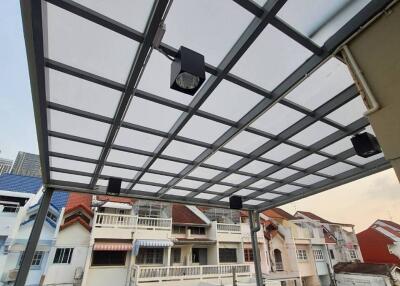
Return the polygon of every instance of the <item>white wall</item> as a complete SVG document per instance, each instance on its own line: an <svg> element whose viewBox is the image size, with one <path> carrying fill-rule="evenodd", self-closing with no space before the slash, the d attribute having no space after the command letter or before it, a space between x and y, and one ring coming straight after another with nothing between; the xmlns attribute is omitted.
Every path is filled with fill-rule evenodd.
<svg viewBox="0 0 400 286"><path fill-rule="evenodd" d="M389 281L386 281L386 279L382 277L365 275L347 274L336 274L335 277L337 282L337 286L370 286L368 285L375 286L382 286L391 285Z"/></svg>

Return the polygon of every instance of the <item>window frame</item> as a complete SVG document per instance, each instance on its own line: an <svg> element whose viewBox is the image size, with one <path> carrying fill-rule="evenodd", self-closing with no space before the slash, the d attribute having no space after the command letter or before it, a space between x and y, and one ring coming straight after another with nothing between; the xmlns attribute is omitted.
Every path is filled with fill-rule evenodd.
<svg viewBox="0 0 400 286"><path fill-rule="evenodd" d="M297 260L303 262L308 260L307 251L304 249L297 249L296 254Z"/></svg>
<svg viewBox="0 0 400 286"><path fill-rule="evenodd" d="M191 235L206 235L206 231L205 227L193 226L189 227L189 228L191 232ZM196 230L194 233L193 230ZM195 232L198 231L197 233Z"/></svg>
<svg viewBox="0 0 400 286"><path fill-rule="evenodd" d="M238 258L237 255L237 249L235 248L219 248L218 252L219 256L219 262L222 263L237 263ZM231 260L229 260L229 258L234 258ZM226 253L221 253L224 252Z"/></svg>
<svg viewBox="0 0 400 286"><path fill-rule="evenodd" d="M53 264L70 264L71 262L74 249L75 248L57 248L55 252L53 260ZM65 257L67 257L66 260L67 261L64 261ZM58 256L57 254L58 252Z"/></svg>
<svg viewBox="0 0 400 286"><path fill-rule="evenodd" d="M178 264L183 262L181 260L182 256L182 249L177 247L173 248L171 248L171 264Z"/></svg>
<svg viewBox="0 0 400 286"><path fill-rule="evenodd" d="M128 251L101 251L93 250L92 254L91 263L91 267L100 267L104 266L109 267L115 266L119 267L124 266L126 265L127 255ZM97 253L100 253L104 255L102 258L107 257L109 261L103 262L95 262L95 259L101 259L99 257L95 258ZM112 253L116 253L120 254L122 253L120 262L115 262L116 258L111 255ZM114 261L110 260L114 259ZM123 264L122 260L124 260ZM101 257L100 254L98 255Z"/></svg>
<svg viewBox="0 0 400 286"><path fill-rule="evenodd" d="M155 248L141 247L138 254L136 255L135 264L142 265L163 265L164 261L164 248Z"/></svg>
<svg viewBox="0 0 400 286"><path fill-rule="evenodd" d="M44 251L35 251L30 267L30 269L40 269L42 264L45 253ZM22 251L19 257L19 260L17 266L18 270L21 267L22 261L25 254L25 251Z"/></svg>
<svg viewBox="0 0 400 286"><path fill-rule="evenodd" d="M355 260L358 259L357 251L354 249L350 249L348 250L349 252L350 258Z"/></svg>
<svg viewBox="0 0 400 286"><path fill-rule="evenodd" d="M186 234L186 227L184 226L177 225L173 225L172 228L172 233L175 234ZM182 231L183 229L183 233ZM177 230L179 231L176 231Z"/></svg>
<svg viewBox="0 0 400 286"><path fill-rule="evenodd" d="M335 257L333 249L329 249L331 259L335 259Z"/></svg>
<svg viewBox="0 0 400 286"><path fill-rule="evenodd" d="M254 262L254 258L253 249L251 248L244 248L244 258L245 262Z"/></svg>
<svg viewBox="0 0 400 286"><path fill-rule="evenodd" d="M324 255L322 249L313 249L314 260L315 259L317 261L324 261L325 259L324 260Z"/></svg>

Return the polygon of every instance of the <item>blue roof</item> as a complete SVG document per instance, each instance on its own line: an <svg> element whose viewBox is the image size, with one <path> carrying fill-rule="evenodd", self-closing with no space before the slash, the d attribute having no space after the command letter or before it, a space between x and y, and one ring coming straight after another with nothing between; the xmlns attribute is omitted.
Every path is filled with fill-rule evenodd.
<svg viewBox="0 0 400 286"><path fill-rule="evenodd" d="M0 190L19 192L27 193L31 193L35 194L39 190L42 185L42 179L38 177L23 176L11 174L2 174L0 177ZM60 210L61 208L65 206L68 199L68 192L62 192L58 191L53 193L51 202L56 208Z"/></svg>
<svg viewBox="0 0 400 286"><path fill-rule="evenodd" d="M42 179L38 177L23 176L11 174L4 174L0 175L0 190L19 192L28 193L35 193L39 190L42 185Z"/></svg>

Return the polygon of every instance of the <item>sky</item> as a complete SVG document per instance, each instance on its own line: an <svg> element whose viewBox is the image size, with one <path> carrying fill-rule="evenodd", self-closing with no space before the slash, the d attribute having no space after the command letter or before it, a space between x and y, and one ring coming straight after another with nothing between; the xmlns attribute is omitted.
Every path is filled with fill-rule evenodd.
<svg viewBox="0 0 400 286"><path fill-rule="evenodd" d="M0 157L14 159L19 151L37 153L37 142L31 97L29 80L19 4L17 0L3 0L0 12L0 37L2 41L0 48L0 112L1 116L0 129ZM356 225L356 231L360 231L366 228L378 218L393 220L400 223L400 212L399 208L400 198L400 186L393 169L390 169L310 197L282 207L291 213L299 210L311 211L324 218L336 222L351 223Z"/></svg>

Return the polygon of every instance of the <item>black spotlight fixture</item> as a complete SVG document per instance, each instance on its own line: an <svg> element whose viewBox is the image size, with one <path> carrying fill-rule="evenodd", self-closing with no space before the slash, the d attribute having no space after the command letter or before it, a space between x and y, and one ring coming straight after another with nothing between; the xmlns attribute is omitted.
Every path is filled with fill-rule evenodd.
<svg viewBox="0 0 400 286"><path fill-rule="evenodd" d="M230 207L231 209L235 209L239 210L242 209L243 206L242 201L242 197L240 196L234 195L229 198Z"/></svg>
<svg viewBox="0 0 400 286"><path fill-rule="evenodd" d="M108 185L107 187L106 194L113 195L119 195L121 190L121 187L122 179L118 178L110 177L108 181Z"/></svg>
<svg viewBox="0 0 400 286"><path fill-rule="evenodd" d="M369 133L365 132L363 133L357 134L351 138L351 141L353 145L355 152L360 156L366 158L370 157L379 153L381 153L381 149L379 144L375 136Z"/></svg>
<svg viewBox="0 0 400 286"><path fill-rule="evenodd" d="M171 65L171 72L170 87L176 90L190 95L194 95L205 80L205 67L204 56L196 52L185 47L181 46L177 55Z"/></svg>

